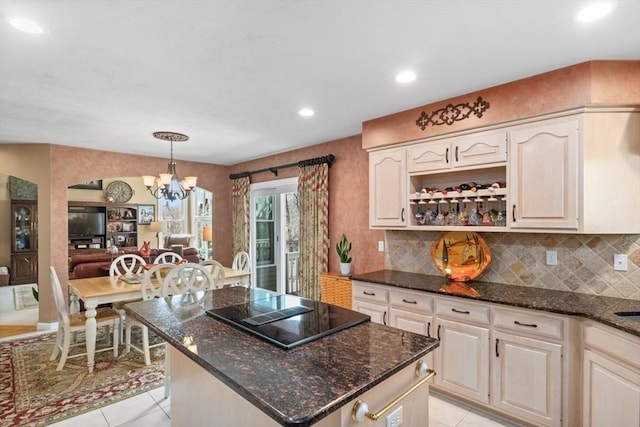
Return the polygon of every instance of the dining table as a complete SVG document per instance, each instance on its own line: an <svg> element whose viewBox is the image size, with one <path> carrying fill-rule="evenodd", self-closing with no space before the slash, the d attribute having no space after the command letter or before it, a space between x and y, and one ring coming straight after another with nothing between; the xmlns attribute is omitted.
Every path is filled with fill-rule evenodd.
<svg viewBox="0 0 640 427"><path fill-rule="evenodd" d="M70 300L70 313L79 313L79 301L82 300L85 308L85 326L87 361L89 373L93 373L97 330L96 317L96 309L98 305L141 300L141 283L131 283L137 281L125 280L124 276L119 277L100 276L69 280ZM247 271L237 270L224 266L225 274L224 285L240 284L250 288L251 273Z"/></svg>

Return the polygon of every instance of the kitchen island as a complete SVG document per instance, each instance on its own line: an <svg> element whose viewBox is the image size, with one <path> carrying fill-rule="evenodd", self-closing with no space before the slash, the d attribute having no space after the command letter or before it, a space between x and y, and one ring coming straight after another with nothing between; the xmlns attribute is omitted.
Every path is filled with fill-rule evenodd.
<svg viewBox="0 0 640 427"><path fill-rule="evenodd" d="M416 363L439 345L437 340L371 322L363 323L288 350L281 348L207 315L206 310L234 305L271 296L267 292L238 287L210 291L199 295L197 301L181 296L129 303L125 307L127 314L141 321L166 341L170 358L171 410L172 424L178 426L198 425L235 426L250 425L317 426L358 425L351 418L352 407L358 399L364 400L372 411L377 410L420 381L415 375ZM393 408L403 406L403 425L426 425L428 417L428 387L424 384ZM385 426L384 416L378 421Z"/></svg>

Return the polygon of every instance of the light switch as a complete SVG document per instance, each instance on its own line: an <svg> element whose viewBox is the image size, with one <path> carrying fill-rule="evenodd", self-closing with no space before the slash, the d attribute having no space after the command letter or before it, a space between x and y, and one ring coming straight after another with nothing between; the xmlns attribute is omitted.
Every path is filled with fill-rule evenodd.
<svg viewBox="0 0 640 427"><path fill-rule="evenodd" d="M378 241L378 251L383 252L384 252L384 241Z"/></svg>

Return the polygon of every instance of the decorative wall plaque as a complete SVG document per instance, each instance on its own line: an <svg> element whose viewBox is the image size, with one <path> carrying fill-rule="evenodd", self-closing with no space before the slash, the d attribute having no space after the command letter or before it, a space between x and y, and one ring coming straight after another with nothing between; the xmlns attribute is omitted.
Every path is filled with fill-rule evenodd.
<svg viewBox="0 0 640 427"><path fill-rule="evenodd" d="M450 125L457 121L461 121L468 118L472 114L481 119L485 111L489 109L490 104L480 96L479 96L473 104L465 103L456 104L456 105L450 103L443 108L435 110L428 114L423 111L416 121L416 125L423 131L430 123L432 126L445 125L443 124Z"/></svg>
<svg viewBox="0 0 640 427"><path fill-rule="evenodd" d="M37 184L13 176L9 176L9 180L10 198L13 200L37 200Z"/></svg>

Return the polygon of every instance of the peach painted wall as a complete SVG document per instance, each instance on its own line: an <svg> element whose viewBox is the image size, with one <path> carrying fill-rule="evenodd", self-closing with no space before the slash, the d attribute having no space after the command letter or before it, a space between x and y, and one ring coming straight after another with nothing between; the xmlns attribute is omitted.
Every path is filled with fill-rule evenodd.
<svg viewBox="0 0 640 427"><path fill-rule="evenodd" d="M231 173L237 173L292 163L302 160L333 154L335 158L329 173L329 233L331 244L329 255L329 271L339 271L339 259L335 251L335 244L344 232L352 243L352 273L363 273L384 268L384 252L377 252L377 242L385 239L384 231L368 229L368 154L362 147L361 135L358 135L255 160L235 165L230 168ZM277 178L270 172L251 175L251 182L256 183L298 176L298 167L279 170Z"/></svg>
<svg viewBox="0 0 640 427"><path fill-rule="evenodd" d="M640 61L590 61L482 90L363 122L363 148L367 149L449 133L502 123L524 118L591 105L640 105ZM423 130L416 125L416 120L423 111L428 114L449 104L472 103L480 96L491 105L480 118L471 115L466 119L455 122L451 125L428 126Z"/></svg>
<svg viewBox="0 0 640 427"><path fill-rule="evenodd" d="M56 313L49 282L49 267L52 263L52 255L59 250L59 246L48 238L55 225L52 219L52 201L55 197L52 192L49 184L51 180L50 165L50 146L46 144L0 144L0 172L27 180L38 185L38 283L47 285L40 287L39 322L47 324L56 321ZM62 246L66 248L66 236ZM67 270L66 261L63 270Z"/></svg>

